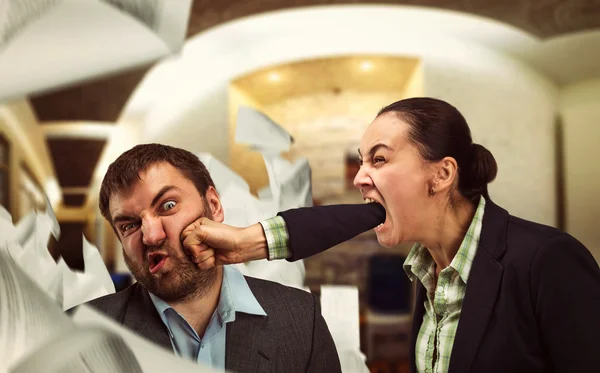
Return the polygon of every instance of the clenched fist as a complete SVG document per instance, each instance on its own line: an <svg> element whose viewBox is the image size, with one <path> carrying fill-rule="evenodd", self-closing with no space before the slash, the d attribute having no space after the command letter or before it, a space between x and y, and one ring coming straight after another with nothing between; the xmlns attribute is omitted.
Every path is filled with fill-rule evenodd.
<svg viewBox="0 0 600 373"><path fill-rule="evenodd" d="M239 228L212 221L206 217L202 217L191 224L183 230L181 237L184 251L197 265L199 269L208 269L217 265L238 263L267 258L268 254L266 240L262 226L258 223L245 228Z"/></svg>

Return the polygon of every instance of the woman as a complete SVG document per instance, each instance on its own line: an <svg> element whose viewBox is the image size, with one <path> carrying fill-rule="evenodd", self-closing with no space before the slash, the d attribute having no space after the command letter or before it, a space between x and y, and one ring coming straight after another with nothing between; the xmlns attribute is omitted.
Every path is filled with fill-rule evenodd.
<svg viewBox="0 0 600 373"><path fill-rule="evenodd" d="M360 145L361 167L353 182L368 202L376 202L385 208L385 221L375 229L379 243L388 248L404 242L417 242L404 263L405 272L417 285L411 346L411 371L416 372L576 372L599 371L600 365L600 269L588 250L574 238L556 229L514 217L490 200L487 185L496 177L497 167L493 156L485 147L473 143L468 125L459 111L446 102L430 98L415 98L398 101L382 109L366 131ZM328 217L310 218L311 210L303 209L303 219L294 219L296 212L291 210L269 221L256 225L243 229L220 226L208 221L196 222L183 232L184 246L192 252L200 267L214 265L216 246L216 263L228 263L264 258L289 257L295 260L313 253L293 243L301 238L303 229L305 237L320 229L310 221L338 221ZM337 212L347 209L346 218L360 219L360 213L349 212L351 207L337 206ZM289 231L289 245L285 234L272 234L282 226ZM278 246L272 237L283 237Z"/></svg>

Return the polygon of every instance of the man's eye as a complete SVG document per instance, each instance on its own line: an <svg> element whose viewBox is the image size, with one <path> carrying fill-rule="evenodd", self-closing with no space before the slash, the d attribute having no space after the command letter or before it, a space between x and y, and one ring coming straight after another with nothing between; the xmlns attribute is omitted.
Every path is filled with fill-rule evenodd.
<svg viewBox="0 0 600 373"><path fill-rule="evenodd" d="M122 229L122 232L125 232L135 227L136 223L128 223L130 224L123 225L121 229Z"/></svg>
<svg viewBox="0 0 600 373"><path fill-rule="evenodd" d="M168 201L164 203L163 204L162 206L163 210L169 210L175 207L176 206L176 202L174 201Z"/></svg>

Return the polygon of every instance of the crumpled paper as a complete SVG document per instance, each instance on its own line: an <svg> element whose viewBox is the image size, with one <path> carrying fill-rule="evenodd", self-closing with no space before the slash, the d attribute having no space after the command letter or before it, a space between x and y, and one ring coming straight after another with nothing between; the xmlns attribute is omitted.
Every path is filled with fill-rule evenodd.
<svg viewBox="0 0 600 373"><path fill-rule="evenodd" d="M12 217L6 209L0 206L0 250L5 250L19 267L30 277L37 286L59 304L65 310L77 305L104 295L115 293L114 285L98 249L83 237L83 254L85 266L85 271L74 270L67 266L62 257L55 261L48 249L49 240L52 236L58 241L60 234L60 227L51 206L48 202L44 212L32 211L21 219L17 224L13 224Z"/></svg>

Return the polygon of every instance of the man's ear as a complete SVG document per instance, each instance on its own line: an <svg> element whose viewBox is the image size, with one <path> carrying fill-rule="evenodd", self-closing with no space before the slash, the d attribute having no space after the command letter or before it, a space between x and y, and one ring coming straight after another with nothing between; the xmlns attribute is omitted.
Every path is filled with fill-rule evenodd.
<svg viewBox="0 0 600 373"><path fill-rule="evenodd" d="M224 221L224 211L218 194L216 190L212 185L207 190L205 196L206 204L210 209L214 221L221 223Z"/></svg>
<svg viewBox="0 0 600 373"><path fill-rule="evenodd" d="M458 166L456 160L452 157L446 157L441 160L437 162L434 168L434 173L432 185L433 189L436 193L448 191L453 185L458 175Z"/></svg>

